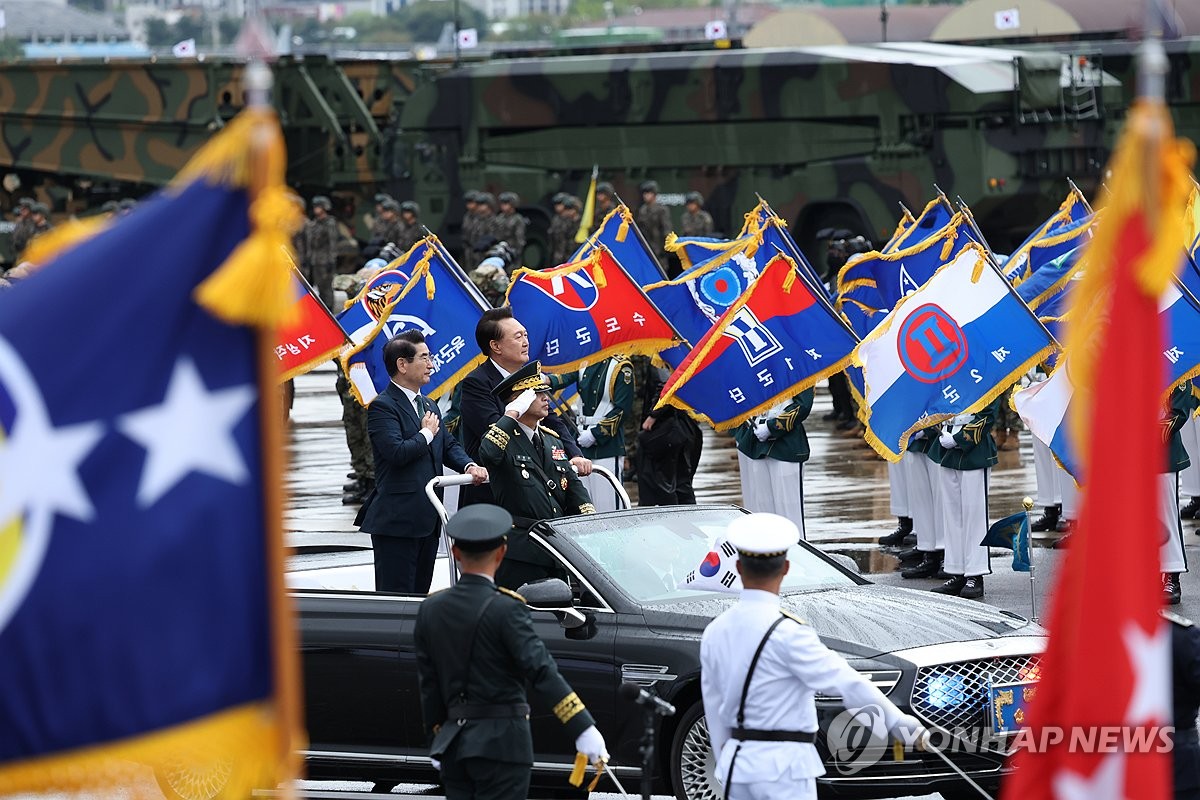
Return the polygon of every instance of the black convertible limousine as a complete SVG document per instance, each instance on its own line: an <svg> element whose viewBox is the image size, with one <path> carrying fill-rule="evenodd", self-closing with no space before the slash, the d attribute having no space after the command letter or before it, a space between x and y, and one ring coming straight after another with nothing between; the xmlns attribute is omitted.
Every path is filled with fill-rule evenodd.
<svg viewBox="0 0 1200 800"><path fill-rule="evenodd" d="M659 719L655 790L686 800L714 800L722 795L714 779L699 685L699 642L706 623L737 599L732 595L672 588L662 575L683 576L699 564L734 517L745 512L733 506L702 505L628 510L539 523L530 534L555 565L545 581L527 592L536 628L604 733L618 775L630 790L640 777L641 710L618 694L621 683L633 683L657 693L676 707L677 715ZM789 555L793 565L783 586L784 604L811 624L829 647L842 654L898 705L929 724L943 729L978 728L1001 744L988 753L949 753L955 764L983 786L996 786L1004 770L1003 730L993 731L989 687L1036 681L1045 631L1022 617L978 603L911 590L874 585L812 546L802 542ZM380 784L435 782L421 720L412 632L421 597L374 593L370 548L296 556L287 575L300 615L309 750L305 752L309 778L370 780ZM934 754L917 752L895 762L890 751L870 766L847 761L841 747L830 749L825 732L842 707L836 698L818 698L822 732L817 743L828 772L818 783L823 796L866 797L937 791L950 798L969 788ZM549 709L535 707L530 715L535 749L534 784L540 797L565 789L574 754Z"/></svg>

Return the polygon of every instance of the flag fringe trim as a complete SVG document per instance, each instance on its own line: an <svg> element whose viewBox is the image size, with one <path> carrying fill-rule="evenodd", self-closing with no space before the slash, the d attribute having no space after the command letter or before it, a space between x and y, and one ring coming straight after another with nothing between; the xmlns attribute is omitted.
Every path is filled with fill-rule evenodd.
<svg viewBox="0 0 1200 800"><path fill-rule="evenodd" d="M278 383L284 383L292 379L301 375L306 374L325 362L337 358L345 345L340 344L310 358L302 364L285 371L278 375Z"/></svg>
<svg viewBox="0 0 1200 800"><path fill-rule="evenodd" d="M895 230L889 239L879 250L885 253L893 250L915 221L908 209L904 208Z"/></svg>
<svg viewBox="0 0 1200 800"><path fill-rule="evenodd" d="M1091 229L1100 216L1099 211L1077 227L1062 233L1049 236L1033 241L1026 250L1027 260L1022 266L1022 273L1018 280L1014 279L1012 283L1014 288L1030 278L1034 273L1029 269L1030 261L1028 254L1032 253L1035 248L1047 248L1059 245L1081 236ZM1083 246L1086 242L1079 245Z"/></svg>
<svg viewBox="0 0 1200 800"><path fill-rule="evenodd" d="M697 264L693 262L687 252L688 246L709 251L715 254L741 244L741 236L734 239L715 242L706 242L692 241L682 242L680 237L674 232L669 232L663 247L667 252L675 254L679 259L685 272L693 269ZM706 263L708 259L705 259L702 263Z"/></svg>
<svg viewBox="0 0 1200 800"><path fill-rule="evenodd" d="M69 221L33 238L22 253L19 262L29 262L39 266L52 260L60 255L110 228L113 222L111 214L104 214Z"/></svg>
<svg viewBox="0 0 1200 800"><path fill-rule="evenodd" d="M866 279L846 277L850 271L858 266L880 261L887 262L899 261L924 252L938 244L942 245L941 260L947 259L959 234L959 227L966 218L962 212L956 212L945 226L919 242L907 248L894 250L890 252L873 251L863 254L861 258L848 262L839 272L836 285L839 294L843 291L843 287L852 287L854 282ZM940 202L936 200L930 204Z"/></svg>
<svg viewBox="0 0 1200 800"><path fill-rule="evenodd" d="M643 355L654 358L663 350L670 349L682 343L678 340L657 338L659 339L645 339L619 343L608 346L591 354L586 358L579 359L561 364L550 365L542 361L542 370L556 375L580 369L590 364L594 364L607 358L620 355L628 356Z"/></svg>
<svg viewBox="0 0 1200 800"><path fill-rule="evenodd" d="M893 245L894 249L900 249L907 238L915 229L915 223L929 213L936 207L940 206L943 199L939 196L927 202L927 203L916 217L912 219L912 223L899 239L895 241Z"/></svg>
<svg viewBox="0 0 1200 800"><path fill-rule="evenodd" d="M643 289L644 292L668 286L684 286L711 272L715 269L726 264L738 254L744 254L753 246L757 253L757 248L762 246L763 232L760 228L755 234L748 234L735 240L736 244L702 262L693 269L700 270L688 277L681 276L674 279L669 279L646 285Z"/></svg>
<svg viewBox="0 0 1200 800"><path fill-rule="evenodd" d="M1026 303L1032 311L1036 311L1044 302L1051 299L1057 294L1064 289L1067 285L1079 271L1082 258L1076 260L1075 266L1070 270L1039 294ZM1045 319L1056 320L1052 316ZM1039 316L1039 321L1043 320Z"/></svg>
<svg viewBox="0 0 1200 800"><path fill-rule="evenodd" d="M206 795L212 800L245 800L254 789L275 788L284 771L278 747L280 720L269 702L255 702L227 709L169 728L116 741L0 766L0 794L39 791L72 791L133 786L148 780L147 768L160 780L195 777L208 781L227 772L229 777L215 794Z"/></svg>

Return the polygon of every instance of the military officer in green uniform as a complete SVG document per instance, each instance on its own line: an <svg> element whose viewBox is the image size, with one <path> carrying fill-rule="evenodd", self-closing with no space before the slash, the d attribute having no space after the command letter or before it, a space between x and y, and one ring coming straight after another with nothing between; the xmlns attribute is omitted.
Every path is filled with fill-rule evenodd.
<svg viewBox="0 0 1200 800"><path fill-rule="evenodd" d="M629 358L618 355L587 366L581 371L548 376L552 388L557 390L576 382L582 411L576 419L578 431L577 441L584 455L596 465L604 467L621 479L623 462L626 454L625 421L632 413L634 396L633 369ZM619 498L615 490L604 477L594 473L582 479L592 499L597 512L616 510L619 506Z"/></svg>
<svg viewBox="0 0 1200 800"><path fill-rule="evenodd" d="M931 444L928 456L940 453L937 494L941 528L945 541L943 569L947 577L946 582L930 591L972 599L982 598L984 591L983 576L991 571L988 548L980 544L988 532L988 481L990 470L997 462L997 448L991 433L997 418L999 399L976 413L959 415L944 423L935 448Z"/></svg>
<svg viewBox="0 0 1200 800"><path fill-rule="evenodd" d="M605 743L584 703L561 676L553 658L535 632L523 597L496 584L495 575L506 554L506 538L514 520L502 509L489 504L475 504L454 515L446 529L453 542L452 553L462 573L457 585L428 597L421 605L414 629L422 718L432 741L430 753L435 768L439 769L447 800L524 800L528 795L533 754L526 687L557 716L566 735L574 738L576 749L594 763L608 759Z"/></svg>
<svg viewBox="0 0 1200 800"><path fill-rule="evenodd" d="M513 373L495 388L494 394L506 402L505 414L489 427L480 443L477 460L489 469L490 482L495 500L514 517L515 527L509 543L509 554L500 570L498 583L515 589L526 582L556 575L557 565L526 537L528 529L538 520L596 512L591 497L573 469L562 441L555 432L540 424L549 413L550 382L540 371L540 362L533 360Z"/></svg>
<svg viewBox="0 0 1200 800"><path fill-rule="evenodd" d="M772 513L787 518L797 526L801 537L805 539L802 464L809 459L810 450L803 422L811 411L815 392L810 388L738 426L733 433L737 447L744 508L757 513Z"/></svg>

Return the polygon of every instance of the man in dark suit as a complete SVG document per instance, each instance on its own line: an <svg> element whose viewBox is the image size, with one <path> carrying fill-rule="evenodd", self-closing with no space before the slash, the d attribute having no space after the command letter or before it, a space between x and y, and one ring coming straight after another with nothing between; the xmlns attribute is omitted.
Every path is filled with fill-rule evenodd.
<svg viewBox="0 0 1200 800"><path fill-rule="evenodd" d="M480 350L488 359L464 378L461 383L461 438L467 453L473 459L478 459L480 444L489 427L505 414L505 402L495 395L495 388L528 362L528 338L525 327L513 317L510 307L486 310L476 327L476 340ZM552 416L543 423L558 434L570 461L580 476L591 474L591 461L584 457L571 433L557 416ZM476 503L494 501L491 489L485 486L464 486L460 492L459 508Z"/></svg>
<svg viewBox="0 0 1200 800"><path fill-rule="evenodd" d="M514 521L502 508L479 503L454 515L446 529L454 541L452 552L463 573L455 587L435 594L421 604L414 630L422 716L432 742L430 754L440 773L448 800L526 800L533 757L526 687L555 714L567 736L574 737L576 750L593 763L608 759L605 742L580 698L560 675L554 660L534 630L524 597L496 585L494 576L506 552L506 537Z"/></svg>
<svg viewBox="0 0 1200 800"><path fill-rule="evenodd" d="M473 462L457 441L442 429L438 406L421 395L419 389L430 381L433 369L429 349L420 330L404 330L385 345L383 355L392 384L372 402L368 410L368 430L375 461L376 483L356 521L363 532L371 534L377 591L424 594L430 589L438 545L438 515L423 490L430 479L442 473L442 466L472 475L477 483L487 480L487 471Z"/></svg>

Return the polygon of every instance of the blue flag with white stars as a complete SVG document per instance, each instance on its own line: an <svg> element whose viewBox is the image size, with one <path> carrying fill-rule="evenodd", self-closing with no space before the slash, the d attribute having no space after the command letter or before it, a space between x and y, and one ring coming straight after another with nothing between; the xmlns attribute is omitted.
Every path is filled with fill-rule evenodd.
<svg viewBox="0 0 1200 800"><path fill-rule="evenodd" d="M261 406L260 386L273 387L273 377L259 372L269 340L253 328L224 323L196 302L196 290L251 234L248 191L209 176L164 191L0 295L0 795L19 785L23 762L54 763L81 757L76 773L88 776L110 744L126 747L113 763L137 761L131 750L168 728L182 750L209 746L243 768L271 747L274 724L264 705L274 694L267 512L279 510L263 498L267 476L264 431L279 411Z"/></svg>

